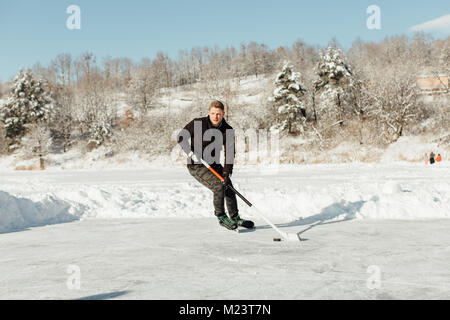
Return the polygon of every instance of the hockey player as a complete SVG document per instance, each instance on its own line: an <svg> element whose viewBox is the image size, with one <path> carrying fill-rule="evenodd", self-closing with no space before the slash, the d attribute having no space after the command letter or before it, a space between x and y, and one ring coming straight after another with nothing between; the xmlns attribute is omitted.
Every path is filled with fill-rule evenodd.
<svg viewBox="0 0 450 320"><path fill-rule="evenodd" d="M212 101L209 107L208 116L194 119L185 126L178 135L178 142L184 151L188 156L188 162L187 167L189 172L195 179L213 192L213 202L215 215L218 219L220 224L228 229L233 230L240 226L247 228L251 228L255 225L252 221L244 220L239 216L236 195L227 187L233 185L230 178L232 174L235 154L234 141L234 130L224 119L225 112L223 103L219 101ZM211 167L225 179L223 183L206 167L200 162L200 158L204 159ZM220 155L223 148L224 150L225 162L223 167L220 163ZM225 202L229 217L225 214Z"/></svg>

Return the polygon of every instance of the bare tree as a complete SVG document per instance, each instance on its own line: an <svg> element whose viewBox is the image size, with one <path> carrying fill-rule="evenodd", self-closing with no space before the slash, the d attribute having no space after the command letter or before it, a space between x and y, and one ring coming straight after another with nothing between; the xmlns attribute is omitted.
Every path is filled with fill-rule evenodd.
<svg viewBox="0 0 450 320"><path fill-rule="evenodd" d="M417 68L429 66L432 64L432 60L430 46L432 40L431 36L426 34L422 32L417 32L413 37L411 43L409 47L408 57L408 61L413 63Z"/></svg>
<svg viewBox="0 0 450 320"><path fill-rule="evenodd" d="M121 89L125 87L127 80L128 82L127 76L128 76L126 64L123 66L120 65L124 63L122 63L120 58L113 58L109 56L103 57L102 67L103 65L103 76L107 85L113 90ZM124 72L124 75L121 73Z"/></svg>
<svg viewBox="0 0 450 320"><path fill-rule="evenodd" d="M5 137L6 133L4 127L2 126L0 126L0 155L2 154L6 154L8 151L8 145L7 141Z"/></svg>
<svg viewBox="0 0 450 320"><path fill-rule="evenodd" d="M75 60L76 71L78 79L78 81L84 80L84 85L88 87L90 86L96 62L96 59L92 52L86 52L79 57L78 57L76 61Z"/></svg>
<svg viewBox="0 0 450 320"><path fill-rule="evenodd" d="M92 78L90 87L82 87L77 90L75 94L74 104L76 112L74 114L74 118L80 125L80 130L82 134L86 133L92 133L93 128L100 123L107 123L110 127L113 124L117 115L117 100L113 90L112 92L105 84L102 78L95 77Z"/></svg>
<svg viewBox="0 0 450 320"><path fill-rule="evenodd" d="M56 77L56 81L64 86L69 86L71 85L72 75L72 58L70 54L66 53L64 54L60 54L56 56L57 57L50 62L51 66L50 67L55 71Z"/></svg>
<svg viewBox="0 0 450 320"><path fill-rule="evenodd" d="M43 66L38 62L32 66L31 71L36 77L43 79L48 83L56 83L56 77L55 70L51 67L45 67Z"/></svg>
<svg viewBox="0 0 450 320"><path fill-rule="evenodd" d="M161 88L164 87L169 88L171 85L172 81L171 66L171 62L167 54L166 54L162 52L158 52L153 62L153 67L156 72L159 76L160 82L159 84Z"/></svg>
<svg viewBox="0 0 450 320"><path fill-rule="evenodd" d="M45 158L48 154L51 143L51 138L50 131L47 125L40 123L35 123L27 125L27 132L28 131L27 135L23 138L22 143L25 149L31 157L38 157L40 165L40 169L43 170L45 169Z"/></svg>
<svg viewBox="0 0 450 320"><path fill-rule="evenodd" d="M119 58L119 64L120 76L121 82L123 86L128 86L129 81L131 80L132 76L131 76L134 65L133 61L130 59L125 57L123 58Z"/></svg>
<svg viewBox="0 0 450 320"><path fill-rule="evenodd" d="M154 103L157 92L158 82L158 75L154 69L150 67L143 67L136 70L134 75L130 83L127 91L128 95L128 100L131 105L138 110L141 116L142 120Z"/></svg>
<svg viewBox="0 0 450 320"><path fill-rule="evenodd" d="M447 42L444 43L442 48L439 53L439 57L436 62L436 63L432 69L432 72L434 76L438 79L441 85L444 89L447 94L449 91L449 86L448 82L446 83L442 80L442 76L445 75L448 77L450 76L450 37Z"/></svg>
<svg viewBox="0 0 450 320"><path fill-rule="evenodd" d="M74 103L75 101L74 93L68 87L62 86L58 86L53 92L55 114L51 121L49 125L53 139L53 142L59 142L62 144L63 152L67 152L71 144L72 140L72 134L74 130L75 118L76 111Z"/></svg>
<svg viewBox="0 0 450 320"><path fill-rule="evenodd" d="M416 119L420 113L421 107L418 97L415 74L413 74L407 69L401 69L398 67L384 73L382 80L374 84L369 88L369 92L373 100L373 106L371 113L376 117L383 136L386 143L391 143L397 141L403 134L405 127Z"/></svg>

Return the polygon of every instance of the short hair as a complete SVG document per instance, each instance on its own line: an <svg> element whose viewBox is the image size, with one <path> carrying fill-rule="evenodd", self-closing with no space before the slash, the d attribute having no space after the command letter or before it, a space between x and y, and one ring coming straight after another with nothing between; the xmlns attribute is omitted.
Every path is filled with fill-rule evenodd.
<svg viewBox="0 0 450 320"><path fill-rule="evenodd" d="M210 102L209 110L213 108L218 108L224 111L225 111L225 107L224 107L223 103L217 100Z"/></svg>

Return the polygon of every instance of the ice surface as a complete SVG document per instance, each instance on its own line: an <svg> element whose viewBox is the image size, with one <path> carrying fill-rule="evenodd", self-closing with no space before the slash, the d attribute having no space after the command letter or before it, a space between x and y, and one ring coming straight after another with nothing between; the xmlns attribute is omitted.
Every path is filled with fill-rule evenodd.
<svg viewBox="0 0 450 320"><path fill-rule="evenodd" d="M365 164L291 166L280 166L277 172L266 172L263 167L236 166L232 179L236 188L262 211L281 231L299 235L304 241L296 243L271 241L279 234L240 201L240 216L256 220L256 230L239 233L229 231L219 226L212 212L212 193L191 178L185 168L160 166L143 170L52 170L40 172L0 172L0 262L0 299L325 299L448 299L450 290L449 249L450 169L448 165L431 166L403 163L392 163L383 165ZM68 285L72 270L78 270L81 282L79 290ZM233 277L221 276L232 271Z"/></svg>
<svg viewBox="0 0 450 320"><path fill-rule="evenodd" d="M20 232L0 234L0 299L450 299L450 271L448 267L450 234L450 220L407 221L379 220L353 220L307 224L295 223L278 226L286 232L299 232L304 241L296 243L271 241L276 235L270 227L257 220L257 229L252 232L236 233L218 226L216 218L156 219L95 219L35 228ZM75 275L74 270L78 270L80 288L67 285ZM222 276L232 273L229 277Z"/></svg>

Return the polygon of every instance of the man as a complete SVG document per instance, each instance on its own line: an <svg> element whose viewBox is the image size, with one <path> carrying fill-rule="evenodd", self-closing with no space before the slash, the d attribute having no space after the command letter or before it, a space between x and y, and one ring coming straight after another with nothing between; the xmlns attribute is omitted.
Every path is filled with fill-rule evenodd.
<svg viewBox="0 0 450 320"><path fill-rule="evenodd" d="M434 164L435 162L435 155L432 151L430 154L430 164Z"/></svg>
<svg viewBox="0 0 450 320"><path fill-rule="evenodd" d="M213 196L214 212L218 219L220 224L228 229L233 230L240 226L247 228L252 228L255 224L251 221L241 219L238 213L238 209L236 195L228 186L233 186L230 178L233 168L235 154L234 141L234 130L224 119L225 112L223 103L219 101L212 101L209 107L208 116L194 119L185 126L178 136L178 142L184 151L188 156L188 162L187 167L190 173L195 179L213 192ZM223 183L205 166L200 161L201 158L207 162L211 167L225 179ZM220 156L222 148L224 149L225 163L223 167L220 163ZM225 201L230 218L226 215L224 205Z"/></svg>

